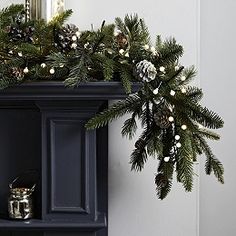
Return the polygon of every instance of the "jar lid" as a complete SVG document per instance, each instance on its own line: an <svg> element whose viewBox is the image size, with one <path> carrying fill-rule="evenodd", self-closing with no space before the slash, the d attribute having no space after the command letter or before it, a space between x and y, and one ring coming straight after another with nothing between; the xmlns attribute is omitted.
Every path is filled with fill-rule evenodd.
<svg viewBox="0 0 236 236"><path fill-rule="evenodd" d="M13 195L22 196L27 195L31 195L32 192L31 189L27 188L13 188L10 190Z"/></svg>

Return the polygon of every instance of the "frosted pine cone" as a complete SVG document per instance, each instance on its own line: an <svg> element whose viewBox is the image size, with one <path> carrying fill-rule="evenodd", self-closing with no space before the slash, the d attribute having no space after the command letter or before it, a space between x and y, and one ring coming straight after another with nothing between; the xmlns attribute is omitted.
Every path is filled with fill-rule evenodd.
<svg viewBox="0 0 236 236"><path fill-rule="evenodd" d="M143 80L145 82L149 82L155 79L157 72L157 71L154 65L150 62L146 60L143 60L136 64L136 71L135 71L137 76Z"/></svg>
<svg viewBox="0 0 236 236"><path fill-rule="evenodd" d="M67 25L60 29L56 31L55 36L55 46L60 48L63 52L69 51L72 49L76 49L78 45L77 45L79 37L79 30L75 25L71 24L72 25L67 24Z"/></svg>

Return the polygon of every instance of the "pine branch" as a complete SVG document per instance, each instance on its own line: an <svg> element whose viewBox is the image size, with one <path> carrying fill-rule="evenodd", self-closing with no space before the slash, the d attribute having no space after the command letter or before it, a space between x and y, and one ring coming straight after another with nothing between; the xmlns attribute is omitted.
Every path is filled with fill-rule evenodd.
<svg viewBox="0 0 236 236"><path fill-rule="evenodd" d="M169 162L165 162L162 160L159 165L158 169L158 173L155 178L156 189L158 198L162 200L167 196L170 191L171 190L173 177L174 167L173 163Z"/></svg>
<svg viewBox="0 0 236 236"><path fill-rule="evenodd" d="M195 77L197 72L196 71L195 67L193 66L190 67L185 69L184 70L182 75L185 76L185 80L181 80L179 81L179 85L185 85L191 82Z"/></svg>
<svg viewBox="0 0 236 236"><path fill-rule="evenodd" d="M170 38L166 40L165 40L162 45L159 49L159 53L160 55L158 59L158 63L161 65L167 65L171 63L176 63L174 62L180 58L183 54L183 48L181 45L177 44L175 39L174 38Z"/></svg>
<svg viewBox="0 0 236 236"><path fill-rule="evenodd" d="M222 164L214 155L211 149L205 140L201 136L197 135L196 136L196 137L199 141L201 147L206 156L207 160L206 158L205 168L206 174L210 175L212 172L213 171L215 175L219 182L223 184L224 182L224 176L223 178L224 173L224 169Z"/></svg>
<svg viewBox="0 0 236 236"><path fill-rule="evenodd" d="M218 140L220 139L220 135L210 130L199 128L198 133L200 135L203 137L205 137L212 140Z"/></svg>
<svg viewBox="0 0 236 236"><path fill-rule="evenodd" d="M147 161L147 157L146 146L149 141L150 132L146 129L142 132L142 133L138 140L137 140L135 145L136 147L133 151L130 158L131 168L131 170L141 171L144 167L145 162Z"/></svg>
<svg viewBox="0 0 236 236"><path fill-rule="evenodd" d="M119 31L120 30L122 32L127 34L128 33L125 25L123 21L120 17L116 17L115 19L115 23Z"/></svg>
<svg viewBox="0 0 236 236"><path fill-rule="evenodd" d="M199 104L198 104L188 101L188 105L189 107L188 112L190 117L195 121L201 124L206 127L211 129L215 129L222 128L224 123L221 117L214 112L205 107L203 107Z"/></svg>
<svg viewBox="0 0 236 236"><path fill-rule="evenodd" d="M18 83L17 79L13 78L10 78L5 76L1 76L0 81L0 90L6 89L6 88L17 85L19 82Z"/></svg>
<svg viewBox="0 0 236 236"><path fill-rule="evenodd" d="M58 53L53 53L47 56L47 60L49 63L51 67L58 67L67 65L68 61L68 60L65 56L65 55L60 52L56 52Z"/></svg>
<svg viewBox="0 0 236 236"><path fill-rule="evenodd" d="M50 26L56 27L60 27L64 24L67 19L68 21L68 18L72 15L73 11L70 9L68 10L67 10L53 17L48 24Z"/></svg>
<svg viewBox="0 0 236 236"><path fill-rule="evenodd" d="M72 68L71 69L68 78L64 81L65 85L70 87L74 87L78 86L80 82L85 82L87 80L88 76L88 69L86 64L86 60L84 56L81 56L80 59L79 63Z"/></svg>
<svg viewBox="0 0 236 236"><path fill-rule="evenodd" d="M95 68L95 70L99 70L100 72L102 69L104 79L105 81L109 81L112 80L116 67L116 62L113 60L109 58L102 54L97 53L95 54L94 54L92 58L93 60L94 65L98 65L98 68Z"/></svg>
<svg viewBox="0 0 236 236"><path fill-rule="evenodd" d="M156 40L156 48L158 52L161 48L163 43L160 35L157 35Z"/></svg>
<svg viewBox="0 0 236 236"><path fill-rule="evenodd" d="M129 139L132 139L136 132L137 128L137 126L136 119L135 119L137 114L135 113L133 113L131 117L132 118L130 118L125 121L121 132L122 136L128 136Z"/></svg>
<svg viewBox="0 0 236 236"><path fill-rule="evenodd" d="M203 95L202 89L200 89L196 87L194 87L188 86L186 89L186 95L185 93L186 98L191 100L196 103L197 102L198 102L202 99Z"/></svg>
<svg viewBox="0 0 236 236"><path fill-rule="evenodd" d="M120 73L121 81L125 90L126 93L129 94L131 93L132 87L131 89L133 77L131 72L130 71L129 67L125 65L124 65L120 67Z"/></svg>
<svg viewBox="0 0 236 236"><path fill-rule="evenodd" d="M147 151L148 155L153 156L158 156L159 159L163 157L163 153L164 145L162 138L162 134L163 134L162 130L157 126L153 126L152 129L152 133L151 131L149 142L147 144Z"/></svg>
<svg viewBox="0 0 236 236"><path fill-rule="evenodd" d="M18 14L23 12L24 10L24 5L22 4L13 4L5 8L3 8L0 12L0 30L5 28L7 26L11 24L13 20L17 15Z"/></svg>
<svg viewBox="0 0 236 236"><path fill-rule="evenodd" d="M143 167L144 169L144 165L146 162L148 157L147 156L146 150L145 147L140 147L135 149L134 149L131 155L130 160L131 166L131 170L142 171ZM137 142L141 140L140 139L138 140L137 141Z"/></svg>
<svg viewBox="0 0 236 236"><path fill-rule="evenodd" d="M181 140L181 147L178 154L177 159L176 171L177 173L177 181L182 183L186 191L190 192L192 190L193 184L193 177L194 173L193 168L193 157L194 159L193 151L191 143L191 140L186 133L187 132L182 132L178 131L180 132Z"/></svg>
<svg viewBox="0 0 236 236"><path fill-rule="evenodd" d="M141 99L138 95L134 94L132 95L131 95L123 101L119 101L109 108L98 114L96 116L89 120L85 127L88 129L94 129L105 126L108 123L122 116L127 113L137 112L136 111L136 110L140 110L142 106L142 102L143 103Z"/></svg>

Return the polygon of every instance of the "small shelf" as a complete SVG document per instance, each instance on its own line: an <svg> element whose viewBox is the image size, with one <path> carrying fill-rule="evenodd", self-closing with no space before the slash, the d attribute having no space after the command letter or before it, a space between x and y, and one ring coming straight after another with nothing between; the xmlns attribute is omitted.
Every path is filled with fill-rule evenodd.
<svg viewBox="0 0 236 236"><path fill-rule="evenodd" d="M74 88L70 88L66 87L62 81L38 81L36 82L32 82L24 83L18 86L5 89L5 90L0 91L0 101L13 100L20 100L25 101L34 100L34 101L51 99L52 100L105 100L114 99L124 99L127 95L123 87L120 82L89 82L80 84ZM136 92L140 88L141 84L139 83L133 83L132 88L132 92Z"/></svg>
<svg viewBox="0 0 236 236"><path fill-rule="evenodd" d="M24 230L29 230L33 231L38 230L38 231L51 230L68 230L72 231L79 230L98 230L103 228L107 226L106 219L99 219L95 222L79 222L75 220L67 220L69 221L61 220L51 220L43 221L45 220L34 219L26 221L17 221L4 219L0 219L0 231L11 230L11 231Z"/></svg>

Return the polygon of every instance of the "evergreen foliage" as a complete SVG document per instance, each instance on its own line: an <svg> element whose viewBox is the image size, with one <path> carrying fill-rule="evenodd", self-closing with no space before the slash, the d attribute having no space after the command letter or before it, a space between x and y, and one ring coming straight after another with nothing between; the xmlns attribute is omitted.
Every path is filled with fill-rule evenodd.
<svg viewBox="0 0 236 236"><path fill-rule="evenodd" d="M194 166L197 161L197 156L203 153L206 155L206 174L214 173L219 182L224 183L223 175L224 171L222 164L214 155L206 139L219 140L220 136L210 129L220 129L223 125L223 120L214 112L200 104L203 94L202 90L189 84L196 75L196 71L194 67L185 68L179 61L183 53L183 47L177 43L173 37L163 41L158 34L155 46L151 45L149 32L145 22L136 15L126 15L123 20L117 17L114 24L107 25L103 22L100 29L80 32L73 26L64 26L65 21L72 13L71 9L53 18L48 24L43 20L31 20L27 22L24 19L24 5L12 5L0 11L0 90L26 81L43 80L63 80L66 86L74 87L85 81L120 81L128 95L126 99L117 102L109 108L99 113L86 124L87 129L94 129L99 128L126 114L131 115L124 123L121 133L130 139L134 138L137 128L137 121L140 121L143 131L135 143L135 147L131 155L130 161L132 170L140 171L144 168L149 156L153 156L157 159L158 165L155 180L157 195L160 199L164 199L171 190L174 172L176 172L177 181L181 183L186 191L191 191L193 187L194 173ZM139 82L141 88L135 94L131 94L133 82Z"/></svg>

